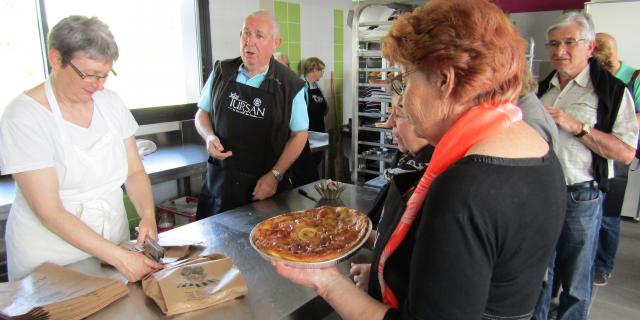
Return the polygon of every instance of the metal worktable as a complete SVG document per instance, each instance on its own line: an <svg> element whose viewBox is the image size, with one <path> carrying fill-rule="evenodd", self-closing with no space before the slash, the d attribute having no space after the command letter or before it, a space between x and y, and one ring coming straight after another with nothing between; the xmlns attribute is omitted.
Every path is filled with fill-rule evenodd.
<svg viewBox="0 0 640 320"><path fill-rule="evenodd" d="M205 173L208 154L205 148L204 144L183 144L185 145L168 146L164 146L143 158L143 164L152 184L171 180L175 180ZM328 164L328 149L329 139L327 133L309 131L309 138L310 148L312 152L320 151L324 152L325 165Z"/></svg>
<svg viewBox="0 0 640 320"><path fill-rule="evenodd" d="M315 207L321 204L304 197L294 189L269 199L243 206L209 218L188 224L161 234L162 238L170 238L182 240L203 241L207 247L203 254L215 252L223 253L231 258L247 280L248 292L246 296L218 306L179 315L174 318L183 319L321 319L331 312L330 307L312 290L295 284L277 274L271 264L260 256L251 246L249 240L249 233L258 222L281 213ZM145 296L140 284L128 284L130 291L129 295L91 316L90 319L154 319L165 317L153 301ZM347 184L340 200L345 206L365 211L369 210L377 193L377 189ZM97 259L90 258L68 266L72 269L92 275L110 277L122 277L113 268L100 265ZM320 198L310 184L303 187L312 197ZM340 266L345 273L348 267L346 262Z"/></svg>
<svg viewBox="0 0 640 320"><path fill-rule="evenodd" d="M204 144L183 144L185 145L167 146L160 147L157 151L143 157L142 162L152 184L188 177L195 175L201 174L205 171L208 154L205 148Z"/></svg>
<svg viewBox="0 0 640 320"><path fill-rule="evenodd" d="M308 139L310 147L311 152L316 152L323 151L322 171L320 177L321 178L327 178L329 174L329 134L320 132L309 131Z"/></svg>
<svg viewBox="0 0 640 320"><path fill-rule="evenodd" d="M205 171L208 154L203 143L199 144L192 143L190 144L162 146L156 151L142 158L142 160L145 170L149 177L151 184L174 180L181 181L179 179L188 178L195 175L202 175ZM8 213L12 202L15 196L15 184L10 176L2 176L0 179L0 213ZM322 151L324 155L323 177L328 171L328 152L329 138L327 133L323 133L310 131L309 136L310 148L312 152ZM188 188L189 184L185 182L179 184L179 188ZM179 190L180 194L185 190Z"/></svg>
<svg viewBox="0 0 640 320"><path fill-rule="evenodd" d="M208 156L207 152L203 144L184 144L186 145L167 146L163 146L153 153L146 156L142 159L143 164L146 171L152 184L154 184L166 181L177 180L204 173ZM15 196L15 184L10 176L4 176L0 178L0 213L8 213Z"/></svg>

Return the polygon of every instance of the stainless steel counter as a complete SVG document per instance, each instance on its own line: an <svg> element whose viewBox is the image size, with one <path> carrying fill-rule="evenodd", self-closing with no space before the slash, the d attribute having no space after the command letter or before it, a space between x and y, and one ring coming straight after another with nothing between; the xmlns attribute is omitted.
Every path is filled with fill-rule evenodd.
<svg viewBox="0 0 640 320"><path fill-rule="evenodd" d="M0 221L2 218L6 219L4 215L8 214L12 203L15 197L15 183L11 177L12 176L2 176L0 179Z"/></svg>
<svg viewBox="0 0 640 320"><path fill-rule="evenodd" d="M249 233L258 222L281 213L323 205L302 196L295 189L266 200L257 202L199 221L165 232L160 236L182 240L203 241L207 247L204 253L217 252L225 254L232 259L245 277L249 289L248 294L244 297L222 305L176 316L180 319L320 319L331 311L330 307L312 290L294 284L278 275L270 263L262 258L249 244ZM155 319L165 317L151 299L146 298L139 284L128 284L130 291L128 296L112 304L90 317L90 319ZM377 193L377 189L351 185L347 185L340 201L343 205L365 211L369 210ZM120 276L113 268L101 266L95 258L90 258L69 266L72 269L93 275L111 277ZM310 184L303 187L314 198L320 198ZM346 271L347 266L344 262L341 267Z"/></svg>
<svg viewBox="0 0 640 320"><path fill-rule="evenodd" d="M186 144L182 145L161 146L157 151L146 156L142 160L143 164L152 184L168 181L180 179L202 174L205 172L208 154L203 144ZM4 213L8 213L15 196L15 184L10 176L2 176L0 179L0 214ZM310 131L309 138L310 145L312 152L320 151L324 152L325 167L328 165L328 149L329 139L328 134L324 133ZM327 168L323 169L327 172ZM185 183L185 187L189 185Z"/></svg>
<svg viewBox="0 0 640 320"><path fill-rule="evenodd" d="M308 133L308 138L311 152L323 152L322 171L319 178L327 178L329 171L329 134L320 132L310 131Z"/></svg>
<svg viewBox="0 0 640 320"><path fill-rule="evenodd" d="M329 146L329 135L330 134L321 132L309 131L308 134L308 138L310 146L311 151L314 152L327 150Z"/></svg>
<svg viewBox="0 0 640 320"><path fill-rule="evenodd" d="M175 180L196 175L203 174L205 171L208 154L205 148L204 144L184 144L186 145L167 146L163 146L156 151L144 157L142 160L145 170L149 176L152 185L154 184L166 181Z"/></svg>

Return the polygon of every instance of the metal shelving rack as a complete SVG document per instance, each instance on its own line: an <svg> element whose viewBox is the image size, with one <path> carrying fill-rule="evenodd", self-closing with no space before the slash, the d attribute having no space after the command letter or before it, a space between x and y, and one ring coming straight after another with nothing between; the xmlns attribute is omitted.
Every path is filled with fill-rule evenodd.
<svg viewBox="0 0 640 320"><path fill-rule="evenodd" d="M363 95L360 91L368 89L379 89L385 93L389 92L389 85L385 83L369 83L370 78L380 81L386 80L389 73L397 73L398 69L393 67L383 58L380 50L368 50L372 46L379 48L379 39L371 39L364 41L358 41L358 61L357 65L358 83L357 94L354 113L355 115L353 140L355 165L353 180L356 183L361 184L370 179L380 175L387 168L392 165L392 154L398 147L392 142L391 129L375 127L374 122L385 122L389 115L391 104L391 98L383 96L372 97ZM377 109L366 109L362 108L362 103L373 103ZM377 66L371 68L372 64Z"/></svg>
<svg viewBox="0 0 640 320"><path fill-rule="evenodd" d="M362 21L362 13L371 6L382 6L384 10L395 11L398 5L403 6L397 2L381 1L372 0L359 3L354 8L352 24L352 47L354 51L352 55L353 74L357 76L358 81L353 84L354 99L353 103L354 113L352 124L352 181L357 184L362 184L381 175L385 169L393 166L393 160L398 146L392 141L391 129L375 127L373 122L385 122L391 111L391 95L370 97L361 95L362 90L367 88L376 89L389 93L389 84L384 82L391 75L397 74L400 70L383 58L380 43L381 38L393 21ZM369 109L365 110L361 107L361 103L372 103L380 106L374 110ZM382 84L369 82L373 78ZM376 74L372 78L372 73Z"/></svg>

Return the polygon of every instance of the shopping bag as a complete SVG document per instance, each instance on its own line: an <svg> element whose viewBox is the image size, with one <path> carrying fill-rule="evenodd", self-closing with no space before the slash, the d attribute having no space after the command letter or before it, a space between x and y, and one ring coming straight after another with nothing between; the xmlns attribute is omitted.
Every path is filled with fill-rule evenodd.
<svg viewBox="0 0 640 320"><path fill-rule="evenodd" d="M165 268L149 275L143 279L142 284L145 294L155 302L164 314L173 315L214 306L245 295L248 290L243 276L230 258L220 254L211 254L206 256L190 258L166 265Z"/></svg>

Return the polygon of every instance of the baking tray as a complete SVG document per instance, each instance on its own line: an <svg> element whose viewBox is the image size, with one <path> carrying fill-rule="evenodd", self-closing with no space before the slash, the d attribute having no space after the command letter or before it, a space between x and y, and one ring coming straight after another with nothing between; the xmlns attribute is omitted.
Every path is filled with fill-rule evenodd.
<svg viewBox="0 0 640 320"><path fill-rule="evenodd" d="M341 256L326 261L314 262L305 262L293 261L277 257L274 257L260 250L255 244L253 240L253 235L260 222L255 226L250 233L250 244L263 258L269 261L280 261L286 265L298 268L315 268L313 269L330 267L346 260L355 254L368 240L372 229L372 223L369 217L365 215L367 218L367 229L361 241L351 250ZM266 221L276 218L281 215L273 217L263 221Z"/></svg>

